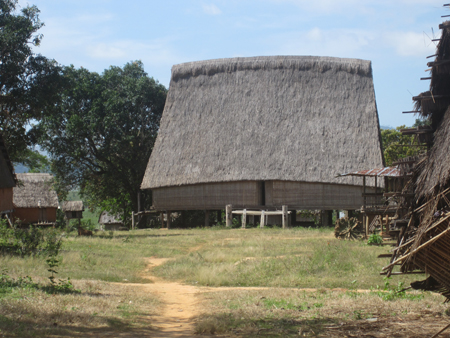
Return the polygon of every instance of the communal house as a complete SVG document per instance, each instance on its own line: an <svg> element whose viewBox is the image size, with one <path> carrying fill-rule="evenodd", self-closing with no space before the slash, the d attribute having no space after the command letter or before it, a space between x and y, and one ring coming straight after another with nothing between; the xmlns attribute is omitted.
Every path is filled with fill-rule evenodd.
<svg viewBox="0 0 450 338"><path fill-rule="evenodd" d="M362 183L355 177L335 177L338 173L355 171L362 168L383 167L380 132L373 82L371 62L366 60L308 56L269 56L259 57L219 59L173 65L170 85L159 133L140 188L152 190L154 208L160 211L199 210L219 210L230 204L237 208L275 210L286 204L290 210L308 209L315 210L353 210L362 207Z"/></svg>

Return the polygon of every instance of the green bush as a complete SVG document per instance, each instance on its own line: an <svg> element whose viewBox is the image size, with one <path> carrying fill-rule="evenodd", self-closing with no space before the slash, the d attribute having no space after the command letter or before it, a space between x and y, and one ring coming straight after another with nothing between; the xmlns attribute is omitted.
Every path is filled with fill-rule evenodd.
<svg viewBox="0 0 450 338"><path fill-rule="evenodd" d="M29 229L20 229L10 228L5 220L0 220L0 254L17 255L24 257L25 256L42 255L57 255L62 245L62 239L57 230L53 229L48 229L44 230L31 225Z"/></svg>
<svg viewBox="0 0 450 338"><path fill-rule="evenodd" d="M382 236L376 233L372 234L371 234L368 239L367 244L372 245L378 245L382 244L383 240Z"/></svg>

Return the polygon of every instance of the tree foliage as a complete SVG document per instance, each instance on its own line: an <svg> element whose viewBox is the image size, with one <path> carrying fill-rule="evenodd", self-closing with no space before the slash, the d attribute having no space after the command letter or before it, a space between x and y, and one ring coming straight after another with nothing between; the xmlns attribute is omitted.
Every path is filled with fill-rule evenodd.
<svg viewBox="0 0 450 338"><path fill-rule="evenodd" d="M391 166L395 162L401 159L406 157L418 155L424 148L418 147L410 147L407 145L417 144L413 135L403 135L399 130L407 128L404 124L394 129L385 129L381 130L382 146L386 165Z"/></svg>
<svg viewBox="0 0 450 338"><path fill-rule="evenodd" d="M64 68L63 73L65 84L60 97L60 102L55 110L45 114L35 131L40 135L41 145L51 154L52 170L56 175L56 181L60 191L79 188L81 194L92 207L97 207L126 216L133 210L137 210L137 197L145 170L156 138L167 92L165 87L146 74L140 61L126 64L123 68L112 66L101 74L82 69L76 69L72 66Z"/></svg>
<svg viewBox="0 0 450 338"><path fill-rule="evenodd" d="M40 45L42 35L36 33L44 25L39 19L39 9L34 6L28 6L18 11L18 0L0 0L0 7L0 130L3 134L9 147L9 153L13 161L21 162L24 151L33 141L33 135L27 132L26 127L31 120L40 118L44 109L53 105L57 97L57 90L60 86L59 82L60 76L60 67L54 60L50 60L39 54L34 54L31 47Z"/></svg>

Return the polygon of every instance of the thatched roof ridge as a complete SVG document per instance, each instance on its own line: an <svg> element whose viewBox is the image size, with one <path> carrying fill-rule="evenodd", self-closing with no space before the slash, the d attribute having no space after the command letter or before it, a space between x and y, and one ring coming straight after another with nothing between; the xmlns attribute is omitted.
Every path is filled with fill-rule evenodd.
<svg viewBox="0 0 450 338"><path fill-rule="evenodd" d="M101 224L105 225L106 224L122 224L123 226L123 222L120 220L118 215L115 216L111 214L104 210L105 211L102 211L99 217L98 223Z"/></svg>
<svg viewBox="0 0 450 338"><path fill-rule="evenodd" d="M62 210L65 211L84 211L84 208L83 201L64 201L62 205Z"/></svg>
<svg viewBox="0 0 450 338"><path fill-rule="evenodd" d="M339 173L384 166L381 149L379 124L372 77L371 61L309 56L275 56L263 57L222 59L187 63L176 65L172 68L172 77L159 133L142 184L143 189L191 184L232 181L277 180L351 184L360 185L362 179L350 177L334 178Z"/></svg>
<svg viewBox="0 0 450 338"><path fill-rule="evenodd" d="M58 208L58 199L56 191L53 188L53 176L45 173L23 173L21 174L17 174L18 184L14 189L13 194L13 203L16 208Z"/></svg>
<svg viewBox="0 0 450 338"><path fill-rule="evenodd" d="M10 159L5 142L3 138L2 133L0 133L0 188L13 188L16 184L16 177L14 172L14 168Z"/></svg>

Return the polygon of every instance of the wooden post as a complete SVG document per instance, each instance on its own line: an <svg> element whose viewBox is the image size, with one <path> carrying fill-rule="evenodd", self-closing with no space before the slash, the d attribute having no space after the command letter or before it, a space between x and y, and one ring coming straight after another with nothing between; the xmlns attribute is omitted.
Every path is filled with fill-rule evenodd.
<svg viewBox="0 0 450 338"><path fill-rule="evenodd" d="M266 217L265 212L263 209L261 212L260 227L260 228L264 228L266 224Z"/></svg>
<svg viewBox="0 0 450 338"><path fill-rule="evenodd" d="M366 176L363 176L363 202L364 210L366 210L366 200L367 202L366 197Z"/></svg>
<svg viewBox="0 0 450 338"><path fill-rule="evenodd" d="M246 226L247 210L245 209L243 210L242 219L242 228L244 228L245 230Z"/></svg>
<svg viewBox="0 0 450 338"><path fill-rule="evenodd" d="M229 204L227 205L226 206L226 227L231 227L232 225L232 206L233 205Z"/></svg>
<svg viewBox="0 0 450 338"><path fill-rule="evenodd" d="M167 229L170 229L171 227L171 211L167 211Z"/></svg>
<svg viewBox="0 0 450 338"><path fill-rule="evenodd" d="M160 214L161 224L161 228L164 228L165 227L164 224L165 226L164 221L164 214L162 211Z"/></svg>
<svg viewBox="0 0 450 338"><path fill-rule="evenodd" d="M282 228L284 229L288 228L288 207L285 205L283 205L282 208L282 213L283 211L282 218Z"/></svg>
<svg viewBox="0 0 450 338"><path fill-rule="evenodd" d="M208 227L209 227L209 220L210 212L209 210L205 210L205 220L204 224L205 228Z"/></svg>
<svg viewBox="0 0 450 338"><path fill-rule="evenodd" d="M132 230L136 229L135 228L135 222L134 211L132 211Z"/></svg>

